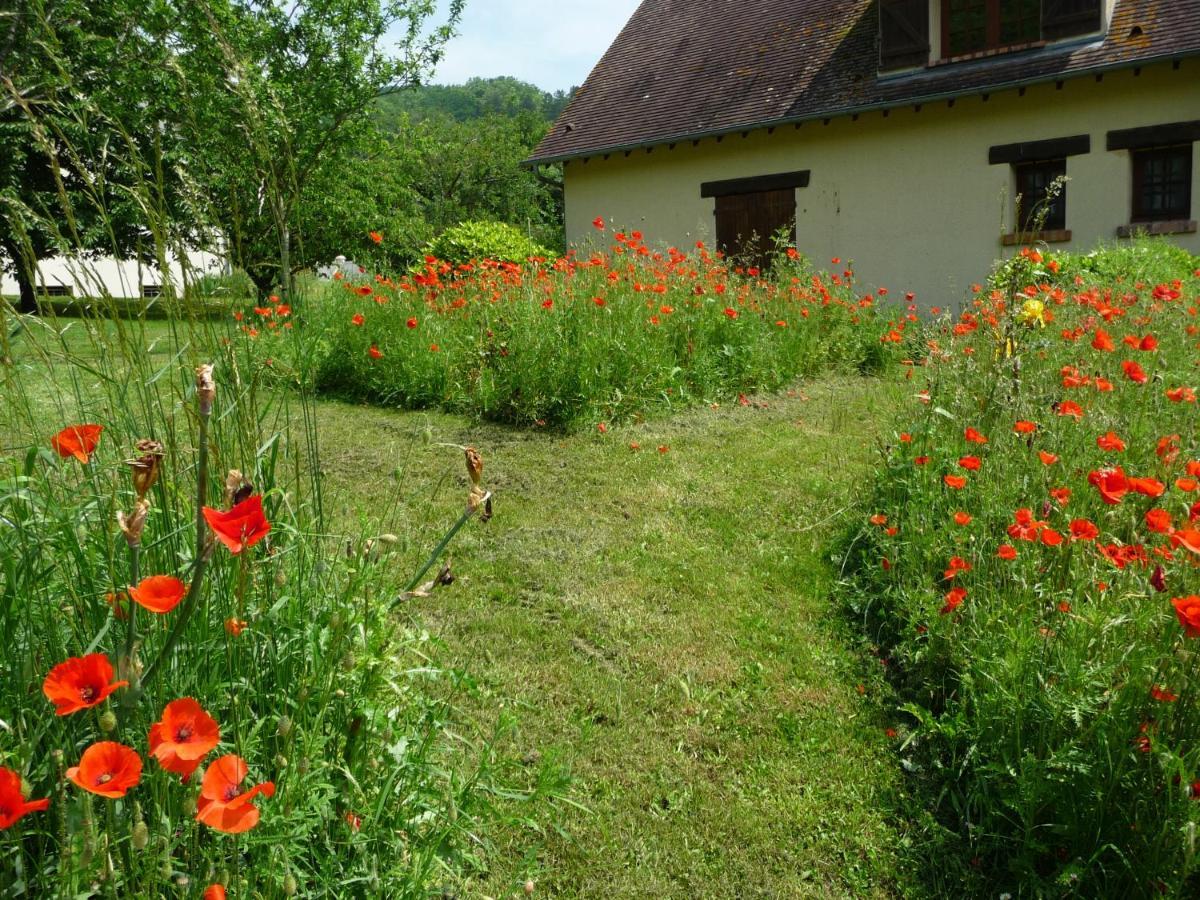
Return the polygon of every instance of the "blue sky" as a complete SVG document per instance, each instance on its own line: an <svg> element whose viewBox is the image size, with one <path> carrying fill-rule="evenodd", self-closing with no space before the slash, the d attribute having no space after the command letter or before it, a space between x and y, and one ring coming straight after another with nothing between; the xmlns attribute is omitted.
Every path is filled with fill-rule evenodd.
<svg viewBox="0 0 1200 900"><path fill-rule="evenodd" d="M459 29L459 36L452 41L432 80L438 83L460 83L473 76L487 77L510 75L548 90L567 89L582 82L637 7L639 0L466 0L466 7Z"/></svg>

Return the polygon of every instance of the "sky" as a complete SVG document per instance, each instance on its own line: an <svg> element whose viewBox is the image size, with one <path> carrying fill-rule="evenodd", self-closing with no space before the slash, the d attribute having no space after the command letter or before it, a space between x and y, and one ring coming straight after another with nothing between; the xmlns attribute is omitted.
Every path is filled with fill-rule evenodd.
<svg viewBox="0 0 1200 900"><path fill-rule="evenodd" d="M459 35L447 46L446 53L432 80L444 84L461 83L471 77L513 76L548 91L565 90L581 84L632 14L641 0L470 0L466 0L466 8L459 26ZM439 6L444 10L447 0L439 0Z"/></svg>

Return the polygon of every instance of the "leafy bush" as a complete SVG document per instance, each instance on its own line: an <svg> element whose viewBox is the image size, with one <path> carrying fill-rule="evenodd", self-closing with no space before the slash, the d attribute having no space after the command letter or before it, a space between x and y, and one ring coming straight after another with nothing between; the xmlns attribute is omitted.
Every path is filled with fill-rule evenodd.
<svg viewBox="0 0 1200 900"><path fill-rule="evenodd" d="M1194 834L1200 819L1200 631L1194 604L1200 603L1200 438L1195 427L1195 340L1199 332L1200 261L1167 246L1146 244L1077 257L1022 252L958 320L934 327L921 386L878 470L865 525L848 537L842 557L852 575L851 608L871 625L911 717L898 736L907 767L935 804L942 824L978 863L988 892L1028 896L1195 896L1200 889Z"/></svg>
<svg viewBox="0 0 1200 900"><path fill-rule="evenodd" d="M489 260L497 262L523 263L532 258L548 258L554 254L527 237L519 228L499 222L485 221L471 221L450 227L439 235L427 248L426 255L454 264L465 264L477 261Z"/></svg>
<svg viewBox="0 0 1200 900"><path fill-rule="evenodd" d="M831 368L848 371L877 369L898 352L894 344L879 339L887 327L874 307L875 299L856 297L851 273L817 274L800 258L782 257L770 279L728 267L708 252L653 254L637 235L617 235L612 249L581 261L570 257L544 264L434 262L413 276L395 280L380 276L370 285L343 284L321 307L301 310L304 354L317 358L320 388L380 403L414 408L437 407L521 425L591 425L784 385L795 378ZM287 356L268 333L273 322L245 324L277 371L284 371ZM293 362L292 374L305 368Z"/></svg>

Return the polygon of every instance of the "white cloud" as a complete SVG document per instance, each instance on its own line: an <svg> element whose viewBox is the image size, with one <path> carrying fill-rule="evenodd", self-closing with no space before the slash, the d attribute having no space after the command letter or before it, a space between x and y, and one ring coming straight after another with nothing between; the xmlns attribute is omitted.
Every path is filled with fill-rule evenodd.
<svg viewBox="0 0 1200 900"><path fill-rule="evenodd" d="M446 47L446 53L433 78L437 83L458 83L474 76L485 77L511 75L549 90L565 89L581 83L638 6L641 0L559 0L557 5L540 0L468 0L457 37Z"/></svg>

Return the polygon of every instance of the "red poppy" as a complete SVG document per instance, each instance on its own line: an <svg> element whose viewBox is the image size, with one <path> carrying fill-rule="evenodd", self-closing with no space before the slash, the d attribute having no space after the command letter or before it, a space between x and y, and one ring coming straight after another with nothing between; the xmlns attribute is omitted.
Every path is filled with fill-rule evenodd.
<svg viewBox="0 0 1200 900"><path fill-rule="evenodd" d="M1158 339L1153 335L1145 335L1137 344L1138 349L1142 351L1151 352L1157 349L1158 345Z"/></svg>
<svg viewBox="0 0 1200 900"><path fill-rule="evenodd" d="M1014 546L1007 544L1002 544L998 549L997 554L998 558L1008 561L1016 560L1018 554L1016 549Z"/></svg>
<svg viewBox="0 0 1200 900"><path fill-rule="evenodd" d="M1025 420L1018 420L1014 426L1014 432L1027 435L1036 432L1038 425L1033 422Z"/></svg>
<svg viewBox="0 0 1200 900"><path fill-rule="evenodd" d="M1058 462L1060 457L1050 452L1039 450L1038 455L1043 465L1048 466L1052 465Z"/></svg>
<svg viewBox="0 0 1200 900"><path fill-rule="evenodd" d="M1128 479L1128 484L1130 488L1136 492L1148 497L1155 498L1162 496L1166 489L1166 485L1162 482L1152 477L1137 477Z"/></svg>
<svg viewBox="0 0 1200 900"><path fill-rule="evenodd" d="M113 668L107 657L102 654L93 654L80 658L71 658L55 666L43 681L43 693L56 706L56 715L65 716L79 710L96 706L119 688L128 685L127 680L112 682Z"/></svg>
<svg viewBox="0 0 1200 900"><path fill-rule="evenodd" d="M988 443L988 439L974 427L968 427L965 431L964 436L967 441L982 445Z"/></svg>
<svg viewBox="0 0 1200 900"><path fill-rule="evenodd" d="M1144 384L1149 379L1141 366L1137 362L1127 360L1122 363L1122 368L1123 372L1128 379L1138 384Z"/></svg>
<svg viewBox="0 0 1200 900"><path fill-rule="evenodd" d="M407 319L406 324L407 328L411 330L417 328L419 323L417 317L411 317Z"/></svg>
<svg viewBox="0 0 1200 900"><path fill-rule="evenodd" d="M973 518L970 514L962 511L959 511L954 514L953 518L956 524L962 526L968 525L972 522Z"/></svg>
<svg viewBox="0 0 1200 900"><path fill-rule="evenodd" d="M951 613L959 607L968 594L965 588L957 587L951 590L946 594L945 603L940 610L940 613L944 615Z"/></svg>
<svg viewBox="0 0 1200 900"><path fill-rule="evenodd" d="M220 739L218 723L193 698L181 698L168 704L164 710L160 721L151 726L148 737L150 752L165 770L181 775L186 782L205 756L216 747Z"/></svg>
<svg viewBox="0 0 1200 900"><path fill-rule="evenodd" d="M206 888L201 900L226 900L227 895L225 887L219 883L213 883Z"/></svg>
<svg viewBox="0 0 1200 900"><path fill-rule="evenodd" d="M231 617L226 619L224 623L224 628L227 633L233 637L239 637L248 626L247 621Z"/></svg>
<svg viewBox="0 0 1200 900"><path fill-rule="evenodd" d="M61 458L74 457L84 464L88 463L99 442L103 426L96 424L82 424L69 426L50 439L51 446Z"/></svg>
<svg viewBox="0 0 1200 900"><path fill-rule="evenodd" d="M959 556L953 556L950 561L947 568L944 573L944 578L949 579L955 578L958 574L971 571L973 567L970 562Z"/></svg>
<svg viewBox="0 0 1200 900"><path fill-rule="evenodd" d="M1189 529L1178 529L1171 536L1171 542L1173 547L1182 547L1193 553L1200 555L1200 531Z"/></svg>
<svg viewBox="0 0 1200 900"><path fill-rule="evenodd" d="M958 464L961 467L970 471L978 471L981 467L981 460L975 456L964 456L959 459Z"/></svg>
<svg viewBox="0 0 1200 900"><path fill-rule="evenodd" d="M956 490L961 490L967 485L967 480L964 476L946 475L943 478L945 485L950 488Z"/></svg>
<svg viewBox="0 0 1200 900"><path fill-rule="evenodd" d="M926 455L922 455L914 458L913 463L918 466L922 466L929 463L932 458Z"/></svg>
<svg viewBox="0 0 1200 900"><path fill-rule="evenodd" d="M1007 528L1008 535L1014 539L1031 542L1037 540L1040 531L1047 526L1047 522L1034 519L1032 512L1029 508L1021 508L1014 513L1014 523Z"/></svg>
<svg viewBox="0 0 1200 900"><path fill-rule="evenodd" d="M1173 464L1178 457L1180 449L1178 443L1180 436L1177 434L1160 437L1156 444L1156 454L1162 461L1168 465Z"/></svg>
<svg viewBox="0 0 1200 900"><path fill-rule="evenodd" d="M1063 536L1058 532L1048 527L1041 530L1039 536L1042 543L1047 546L1053 547L1061 545L1064 540Z"/></svg>
<svg viewBox="0 0 1200 900"><path fill-rule="evenodd" d="M47 809L50 802L49 798L26 802L21 790L21 778L18 773L6 767L0 767L0 830L5 830L11 827L24 816L30 813Z"/></svg>
<svg viewBox="0 0 1200 900"><path fill-rule="evenodd" d="M137 586L128 588L129 596L140 605L151 612L162 614L170 612L181 602L187 592L187 586L176 577L159 575L146 578Z"/></svg>
<svg viewBox="0 0 1200 900"><path fill-rule="evenodd" d="M1116 452L1124 452L1126 449L1126 443L1112 430L1097 438L1097 445L1101 450Z"/></svg>
<svg viewBox="0 0 1200 900"><path fill-rule="evenodd" d="M1059 612L1065 614L1070 613L1071 609L1071 606L1069 602L1064 599L1057 604L1057 608Z"/></svg>
<svg viewBox="0 0 1200 900"><path fill-rule="evenodd" d="M1181 478L1176 479L1175 484L1176 488L1185 492L1191 492L1200 489L1200 481L1194 478Z"/></svg>
<svg viewBox="0 0 1200 900"><path fill-rule="evenodd" d="M362 326L365 322L365 317L360 313L353 315L351 322L352 325L358 327Z"/></svg>
<svg viewBox="0 0 1200 900"><path fill-rule="evenodd" d="M1082 407L1074 401L1068 400L1058 404L1056 411L1059 416L1067 417L1068 416L1073 417L1077 420L1081 419L1084 414Z"/></svg>
<svg viewBox="0 0 1200 900"><path fill-rule="evenodd" d="M724 316L731 320L737 319L739 314L738 315L738 311L730 307L726 307L723 312Z"/></svg>
<svg viewBox="0 0 1200 900"><path fill-rule="evenodd" d="M128 790L139 783L142 770L142 761L139 755L131 748L115 742L107 741L93 744L83 752L79 765L66 770L66 777L82 789L98 795L110 798L119 798L124 796Z"/></svg>
<svg viewBox="0 0 1200 900"><path fill-rule="evenodd" d="M204 507L203 516L218 539L235 555L253 546L263 539L271 531L271 525L265 518L261 495L253 495L226 512Z"/></svg>
<svg viewBox="0 0 1200 900"><path fill-rule="evenodd" d="M377 360L382 358L383 354L376 345L372 344L368 350L368 355L373 359Z"/></svg>
<svg viewBox="0 0 1200 900"><path fill-rule="evenodd" d="M1095 349L1104 352L1111 352L1115 349L1115 345L1110 335L1102 329L1097 329L1094 336L1091 346Z"/></svg>
<svg viewBox="0 0 1200 900"><path fill-rule="evenodd" d="M1089 484L1096 487L1105 503L1111 505L1118 505L1131 488L1129 480L1120 466L1116 468L1090 472L1088 476Z"/></svg>
<svg viewBox="0 0 1200 900"><path fill-rule="evenodd" d="M1095 540L1099 535L1099 530L1095 524L1086 519L1075 519L1070 524L1070 531L1073 539L1080 541L1088 541Z"/></svg>
<svg viewBox="0 0 1200 900"><path fill-rule="evenodd" d="M1182 402L1195 403L1196 399L1195 392L1190 388L1185 386L1166 390L1166 396L1173 402L1179 403Z"/></svg>
<svg viewBox="0 0 1200 900"><path fill-rule="evenodd" d="M598 216L594 219L592 223L594 227L598 230L603 230L605 226L604 218Z"/></svg>
<svg viewBox="0 0 1200 900"><path fill-rule="evenodd" d="M1171 601L1175 609L1179 621L1188 637L1200 637L1200 595L1190 595L1185 597L1175 598Z"/></svg>
<svg viewBox="0 0 1200 900"><path fill-rule="evenodd" d="M1150 692L1152 698L1157 701L1162 702L1174 702L1178 700L1178 696L1165 688L1156 685L1152 685Z"/></svg>
<svg viewBox="0 0 1200 900"><path fill-rule="evenodd" d="M219 758L208 767L203 778L196 816L197 821L224 833L242 833L253 828L259 822L260 812L252 801L259 793L268 798L274 795L275 785L269 781L257 785L244 792L240 792L240 786L248 775L248 766L240 756L230 754Z"/></svg>
<svg viewBox="0 0 1200 900"><path fill-rule="evenodd" d="M1158 508L1154 508L1147 511L1144 518L1147 526L1150 531L1162 534L1166 534L1170 533L1173 524L1171 514L1166 510Z"/></svg>
<svg viewBox="0 0 1200 900"><path fill-rule="evenodd" d="M1064 487L1055 488L1050 491L1051 496L1059 506L1067 506L1072 494L1071 489Z"/></svg>
<svg viewBox="0 0 1200 900"><path fill-rule="evenodd" d="M383 237L380 233L372 230L369 234L370 239L377 245L382 243Z"/></svg>

